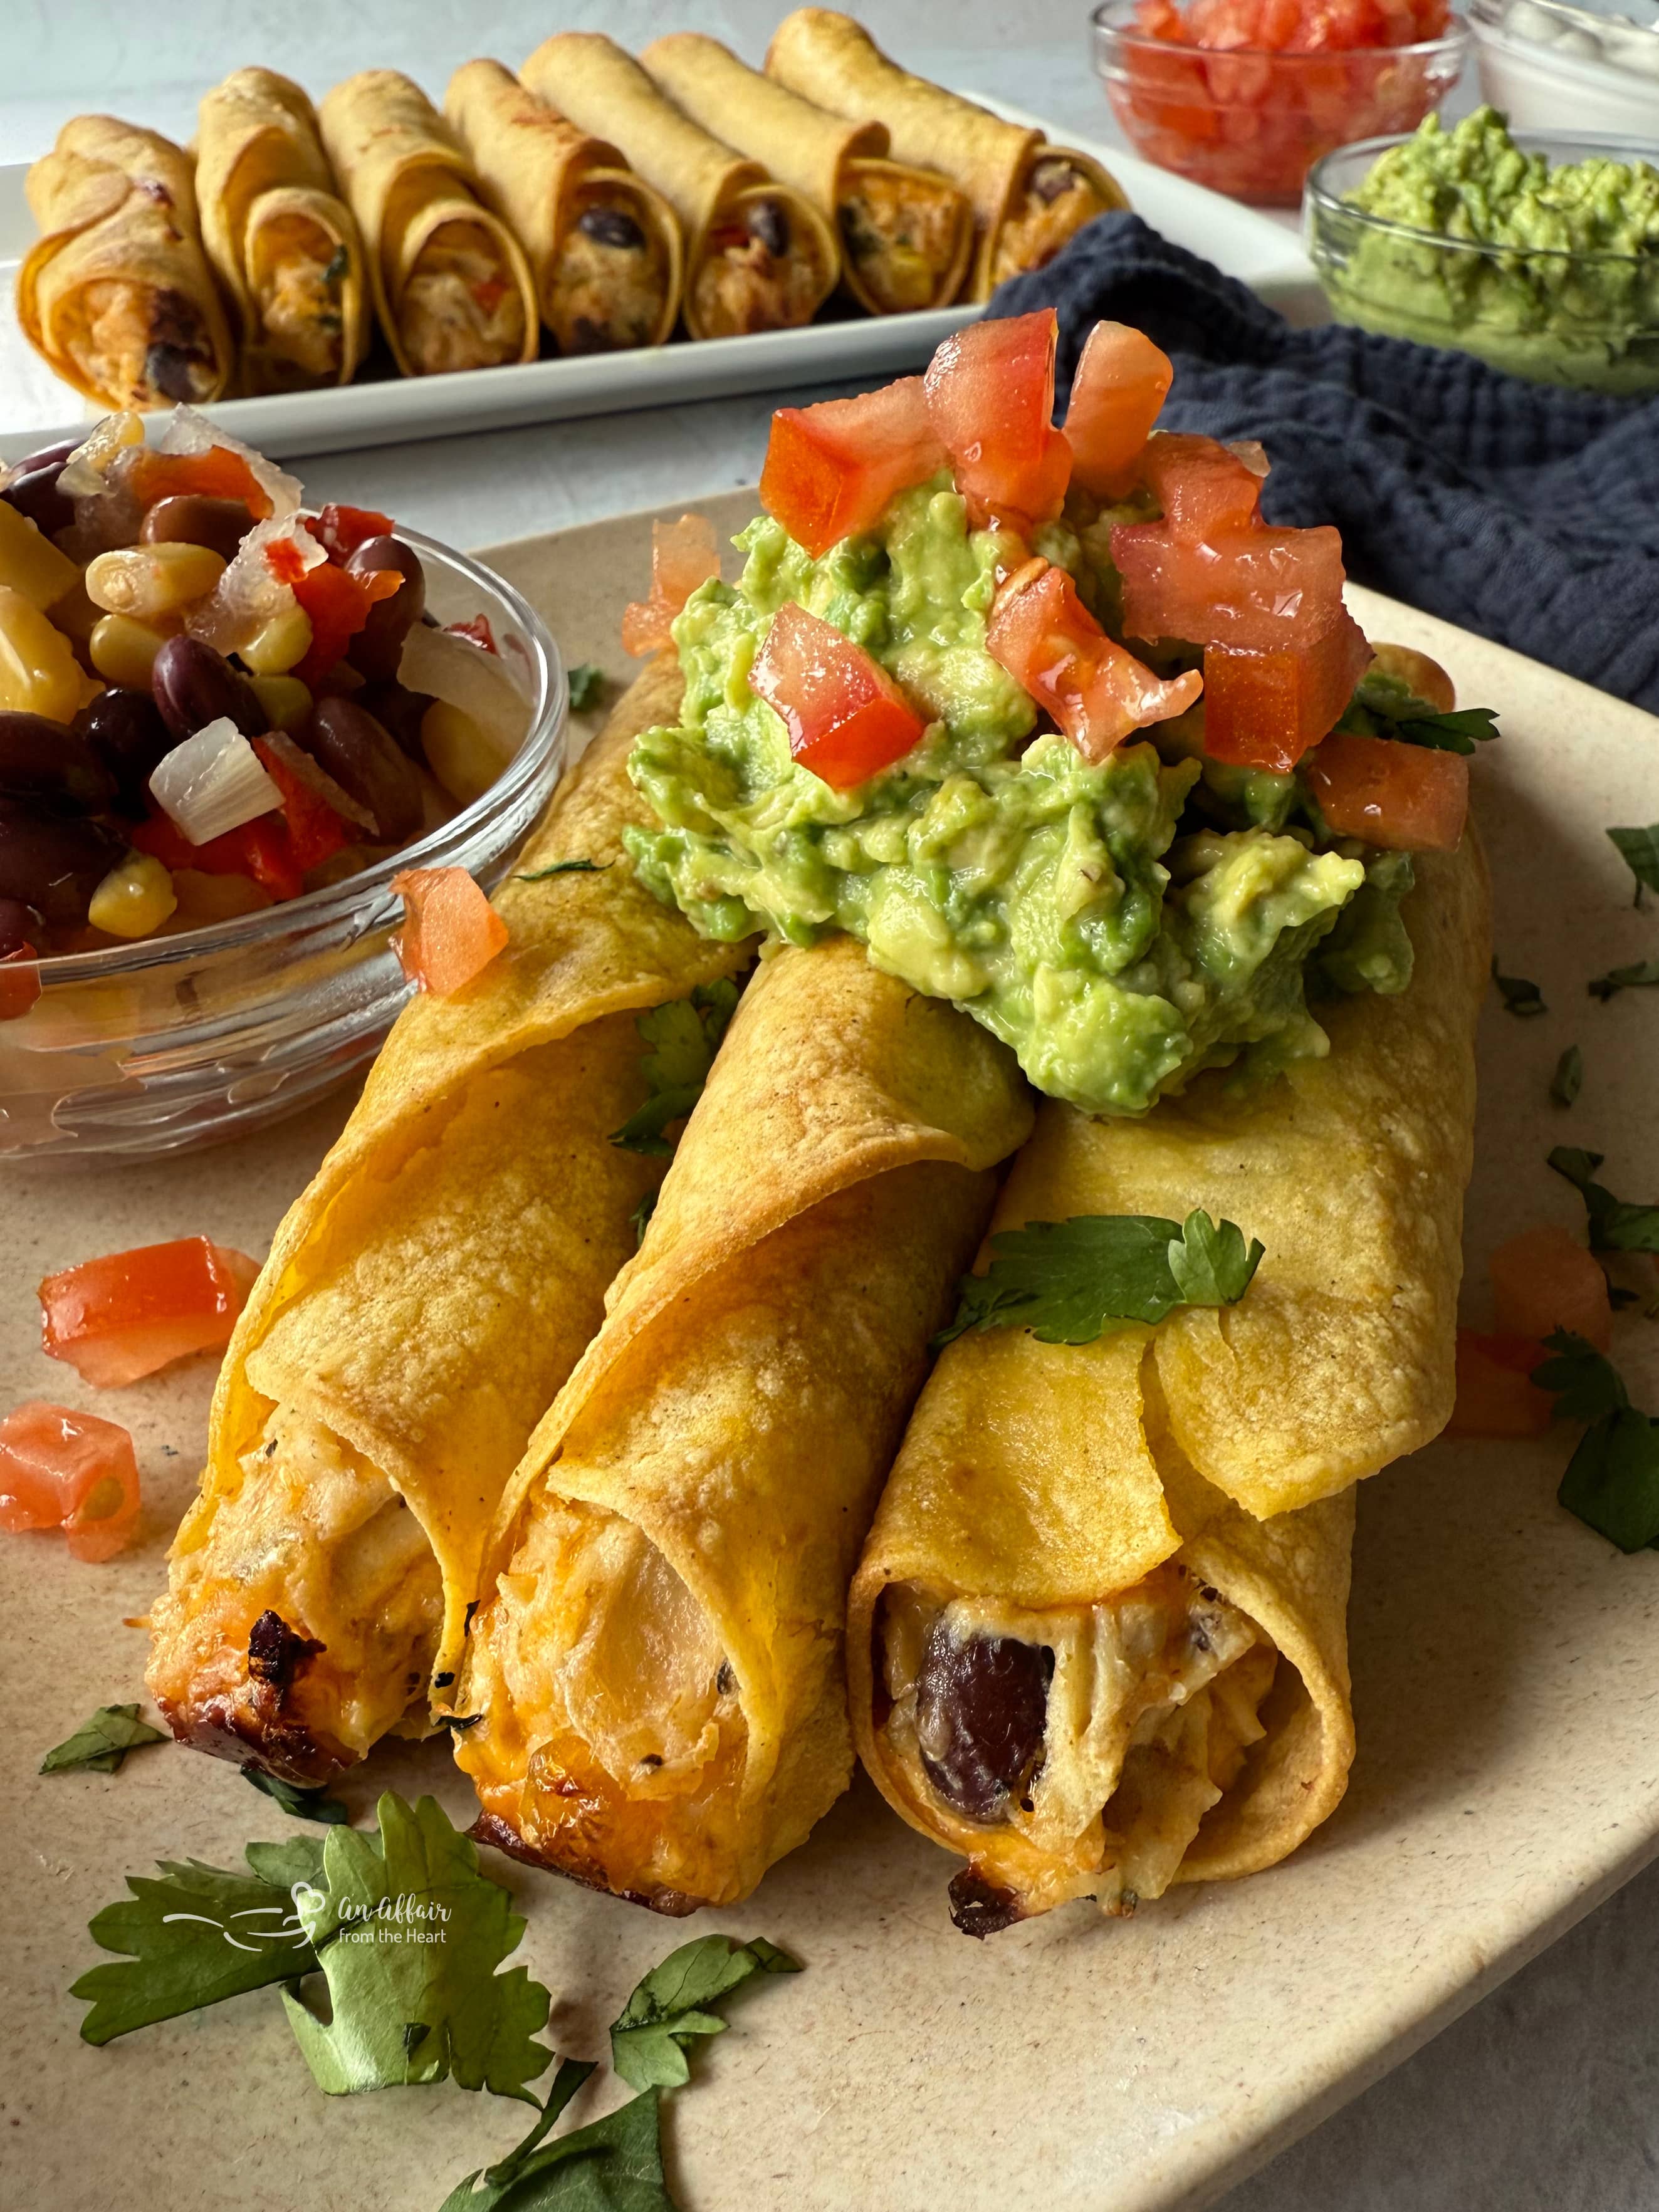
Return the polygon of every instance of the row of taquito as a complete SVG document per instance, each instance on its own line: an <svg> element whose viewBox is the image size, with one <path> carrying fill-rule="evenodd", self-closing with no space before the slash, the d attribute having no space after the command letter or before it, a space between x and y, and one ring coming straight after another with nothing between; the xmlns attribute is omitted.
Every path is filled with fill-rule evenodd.
<svg viewBox="0 0 1659 2212"><path fill-rule="evenodd" d="M1052 1101L1036 1117L1008 1054L967 1018L882 975L845 941L763 960L674 1156L637 1258L629 1218L653 1170L607 1142L642 1087L634 1013L731 970L734 957L648 898L621 856L632 734L672 711L679 677L670 659L648 670L558 802L525 868L580 856L603 865L507 892L512 946L468 994L404 1014L342 1140L285 1224L225 1361L204 1482L155 1612L151 1689L180 1735L312 1780L361 1755L386 1728L445 1721L485 1807L478 1832L501 1846L669 1911L743 1896L846 1786L854 1748L902 1816L969 1862L952 1887L957 1920L975 1933L1081 1893L1121 1911L1179 1881L1245 1873L1285 1856L1340 1799L1353 1746L1344 1629L1355 1481L1435 1435L1448 1414L1486 886L1476 848L1425 861L1407 909L1417 966L1407 994L1343 1002L1328 1017L1333 1048L1251 1104L1204 1080L1140 1123L1093 1123ZM1006 1330L959 1339L923 1385L927 1347L990 1214L996 1164L1018 1152L992 1226L1090 1212L1225 1215L1267 1247L1244 1304L1065 1346Z"/></svg>

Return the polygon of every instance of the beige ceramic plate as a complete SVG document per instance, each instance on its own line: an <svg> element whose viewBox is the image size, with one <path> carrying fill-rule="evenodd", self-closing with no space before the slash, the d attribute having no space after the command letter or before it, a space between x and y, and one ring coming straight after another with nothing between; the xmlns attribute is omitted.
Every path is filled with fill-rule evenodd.
<svg viewBox="0 0 1659 2212"><path fill-rule="evenodd" d="M1109 2212L1205 2203L1422 2042L1640 1868L1659 1849L1659 1762L1650 1712L1659 1557L1625 1559L1553 1504L1565 1437L1533 1445L1436 1447L1364 1488L1352 1630L1361 1752L1346 1803L1297 1858L1244 1884L1177 1895L1122 1925L1078 1906L975 1946L951 1929L943 1890L952 1863L897 1823L861 1783L749 1905L709 1923L786 1943L809 1971L743 2003L666 2125L672 2169L687 2211ZM524 2128L517 2108L446 2087L330 2101L313 2089L279 2008L265 1992L94 2051L81 2045L68 1984L94 1957L85 1922L157 1856L236 1864L243 1842L289 1827L230 1767L167 1747L136 1754L118 1777L35 1778L39 1756L97 1705L139 1695L144 1638L121 1619L144 1611L201 1455L209 1364L102 1399L36 1350L33 1285L46 1270L119 1246L200 1231L258 1253L344 1116L338 1103L258 1139L184 1161L0 1178L0 1406L41 1395L111 1413L135 1428L148 1498L143 1542L109 1566L76 1566L48 1538L0 1539L4 1613L0 1953L0 2194L54 2207L434 2212L459 2177L505 2151ZM1480 1157L1470 1212L1471 1319L1481 1320L1484 1255L1516 1226L1579 1218L1577 1198L1542 1164L1553 1142L1605 1149L1615 1191L1659 1196L1659 1003L1638 991L1599 1006L1585 979L1659 948L1659 915L1631 910L1629 877L1602 829L1659 813L1659 723L1506 651L1357 592L1368 630L1424 646L1453 668L1465 700L1498 706L1506 737L1476 768L1505 969L1540 982L1547 1018L1484 1016ZM500 1862L531 1923L521 1955L555 1992L554 2035L562 2050L600 2057L605 2027L638 1974L690 1930ZM572 663L594 659L621 680L617 617L646 579L646 522L631 517L487 554L544 611ZM378 1785L436 1789L458 1816L469 1802L436 1745L378 1760L343 1793L365 1811ZM1615 1350L1642 1402L1659 1407L1659 1325L1624 1320ZM1570 1113L1547 1100L1557 1054L1575 1041L1585 1052L1583 1095ZM714 510L734 528L750 508L739 495Z"/></svg>

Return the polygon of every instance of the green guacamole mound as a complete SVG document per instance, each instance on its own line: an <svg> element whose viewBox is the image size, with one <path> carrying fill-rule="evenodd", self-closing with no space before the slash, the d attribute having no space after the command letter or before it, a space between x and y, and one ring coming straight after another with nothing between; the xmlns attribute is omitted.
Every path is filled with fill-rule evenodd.
<svg viewBox="0 0 1659 2212"><path fill-rule="evenodd" d="M798 945L838 927L861 939L876 964L926 994L955 1000L1012 1048L1034 1085L1093 1114L1138 1115L1203 1068L1243 1060L1266 1074L1328 1048L1304 995L1310 958L1319 956L1321 987L1399 990L1410 977L1410 946L1397 914L1410 866L1377 872L1357 847L1322 850L1310 828L1292 825L1296 779L1210 777L1197 709L1158 744L1134 742L1092 766L1059 733L1036 734L1033 702L984 649L998 542L967 529L963 501L941 480L900 495L872 535L846 540L815 562L771 519L757 519L737 539L748 561L737 586L714 582L696 592L673 628L686 680L682 723L643 733L630 772L661 826L625 833L641 879L707 935L732 941L761 927ZM793 762L783 722L749 690L748 674L775 610L795 600L862 644L931 719L923 741L893 769L840 793ZM1076 569L1078 538L1059 526L1040 537L1043 551Z"/></svg>

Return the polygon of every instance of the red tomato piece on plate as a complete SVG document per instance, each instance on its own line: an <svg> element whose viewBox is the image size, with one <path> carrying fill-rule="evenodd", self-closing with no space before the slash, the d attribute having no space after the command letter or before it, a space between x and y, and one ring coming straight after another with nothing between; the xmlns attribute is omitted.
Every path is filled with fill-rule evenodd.
<svg viewBox="0 0 1659 2212"><path fill-rule="evenodd" d="M380 512L330 502L306 526L332 560L343 563L359 546L372 538L394 534L396 526L392 520Z"/></svg>
<svg viewBox="0 0 1659 2212"><path fill-rule="evenodd" d="M1301 769L1330 830L1338 836L1356 836L1383 849L1453 851L1461 840L1468 808L1468 765L1466 757L1395 741L1334 732L1305 758Z"/></svg>
<svg viewBox="0 0 1659 2212"><path fill-rule="evenodd" d="M673 525L653 524L653 568L650 594L645 600L630 604L623 612L621 639L625 651L637 658L672 644L672 624L696 588L720 575L720 556L714 526L705 517L685 514Z"/></svg>
<svg viewBox="0 0 1659 2212"><path fill-rule="evenodd" d="M1453 1436L1510 1437L1542 1435L1553 1419L1553 1399L1530 1382L1533 1370L1549 1355L1537 1340L1507 1333L1485 1334L1460 1328L1456 1339L1456 1393L1454 1410L1445 1433Z"/></svg>
<svg viewBox="0 0 1659 2212"><path fill-rule="evenodd" d="M195 1352L227 1344L259 1266L242 1253L196 1237L100 1257L46 1278L39 1285L45 1352L74 1365L84 1380L101 1389L119 1388Z"/></svg>
<svg viewBox="0 0 1659 2212"><path fill-rule="evenodd" d="M1334 728L1373 656L1359 625L1341 608L1331 629L1316 644L1267 649L1210 645L1205 650L1206 752L1217 760L1285 774Z"/></svg>
<svg viewBox="0 0 1659 2212"><path fill-rule="evenodd" d="M928 408L974 526L1002 526L1026 532L1060 513L1071 471L1070 445L1052 423L1057 319L1052 308L1025 315L975 323L946 338L935 353L924 378Z"/></svg>
<svg viewBox="0 0 1659 2212"><path fill-rule="evenodd" d="M1612 1312L1606 1273L1583 1242L1564 1228L1549 1225L1524 1231L1505 1241L1493 1253L1489 1265L1499 1331L1540 1340L1559 1328L1577 1334L1603 1352L1611 1343Z"/></svg>
<svg viewBox="0 0 1659 2212"><path fill-rule="evenodd" d="M761 505L816 559L847 537L873 528L896 493L930 477L946 465L945 447L929 414L923 379L911 376L860 397L775 410L760 485Z"/></svg>
<svg viewBox="0 0 1659 2212"><path fill-rule="evenodd" d="M1033 561L1011 577L998 593L987 626L987 651L1046 709L1085 759L1097 763L1138 728L1182 713L1194 702L1204 686L1196 671L1164 682L1109 637L1084 606L1068 572Z"/></svg>
<svg viewBox="0 0 1659 2212"><path fill-rule="evenodd" d="M1167 356L1140 331L1123 324L1102 320L1089 333L1074 378L1065 426L1076 480L1097 497L1108 500L1125 496L1137 479L1137 466L1172 381L1173 368Z"/></svg>
<svg viewBox="0 0 1659 2212"><path fill-rule="evenodd" d="M286 576L297 601L312 622L313 639L309 649L293 672L301 682L312 686L340 660L351 640L363 627L374 605L395 594L404 580L399 570L386 569L359 573L325 562L296 575Z"/></svg>
<svg viewBox="0 0 1659 2212"><path fill-rule="evenodd" d="M140 1503L139 1482L131 1437L125 1428L96 1417L39 1401L29 1401L0 1420L0 1529L9 1533L62 1528L73 1557L95 1563L112 1557L125 1546L136 1525Z"/></svg>
<svg viewBox="0 0 1659 2212"><path fill-rule="evenodd" d="M750 673L750 688L777 712L787 729L792 758L836 789L849 789L896 763L921 740L927 725L882 668L860 646L792 601L778 610Z"/></svg>
<svg viewBox="0 0 1659 2212"><path fill-rule="evenodd" d="M403 930L393 934L392 946L406 975L422 991L441 995L459 990L483 969L508 941L509 929L466 869L453 867L401 871L392 878L391 888L404 900L406 919Z"/></svg>

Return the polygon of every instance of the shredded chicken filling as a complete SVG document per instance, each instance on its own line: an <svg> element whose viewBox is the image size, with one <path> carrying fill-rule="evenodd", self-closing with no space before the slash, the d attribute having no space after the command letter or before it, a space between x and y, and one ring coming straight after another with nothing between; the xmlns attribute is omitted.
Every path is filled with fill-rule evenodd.
<svg viewBox="0 0 1659 2212"><path fill-rule="evenodd" d="M692 298L702 328L709 336L741 335L765 330L797 327L809 321L823 295L826 280L815 237L798 241L782 204L763 197L741 204L735 219L713 233L712 248L696 273Z"/></svg>
<svg viewBox="0 0 1659 2212"><path fill-rule="evenodd" d="M303 215L288 214L261 225L250 241L248 276L259 321L254 346L270 366L273 380L283 385L328 382L338 378L344 334L340 289L348 262L344 249L319 223Z"/></svg>
<svg viewBox="0 0 1659 2212"><path fill-rule="evenodd" d="M1108 210L1108 204L1092 178L1068 161L1058 158L1037 161L1024 192L1003 222L997 236L992 273L993 283L1047 264L1085 224Z"/></svg>
<svg viewBox="0 0 1659 2212"><path fill-rule="evenodd" d="M668 277L665 253L655 228L641 223L635 210L615 195L589 197L566 234L548 283L543 313L562 354L582 354L649 344L656 339L666 301Z"/></svg>
<svg viewBox="0 0 1659 2212"><path fill-rule="evenodd" d="M501 365L520 358L526 335L524 307L519 287L489 232L479 224L459 221L438 225L416 257L398 301L398 320L404 345L418 374L434 374Z"/></svg>
<svg viewBox="0 0 1659 2212"><path fill-rule="evenodd" d="M850 189L836 210L844 248L861 282L883 313L912 312L946 304L940 293L956 254L964 210L961 197L947 180L882 161L854 161L848 164Z"/></svg>

